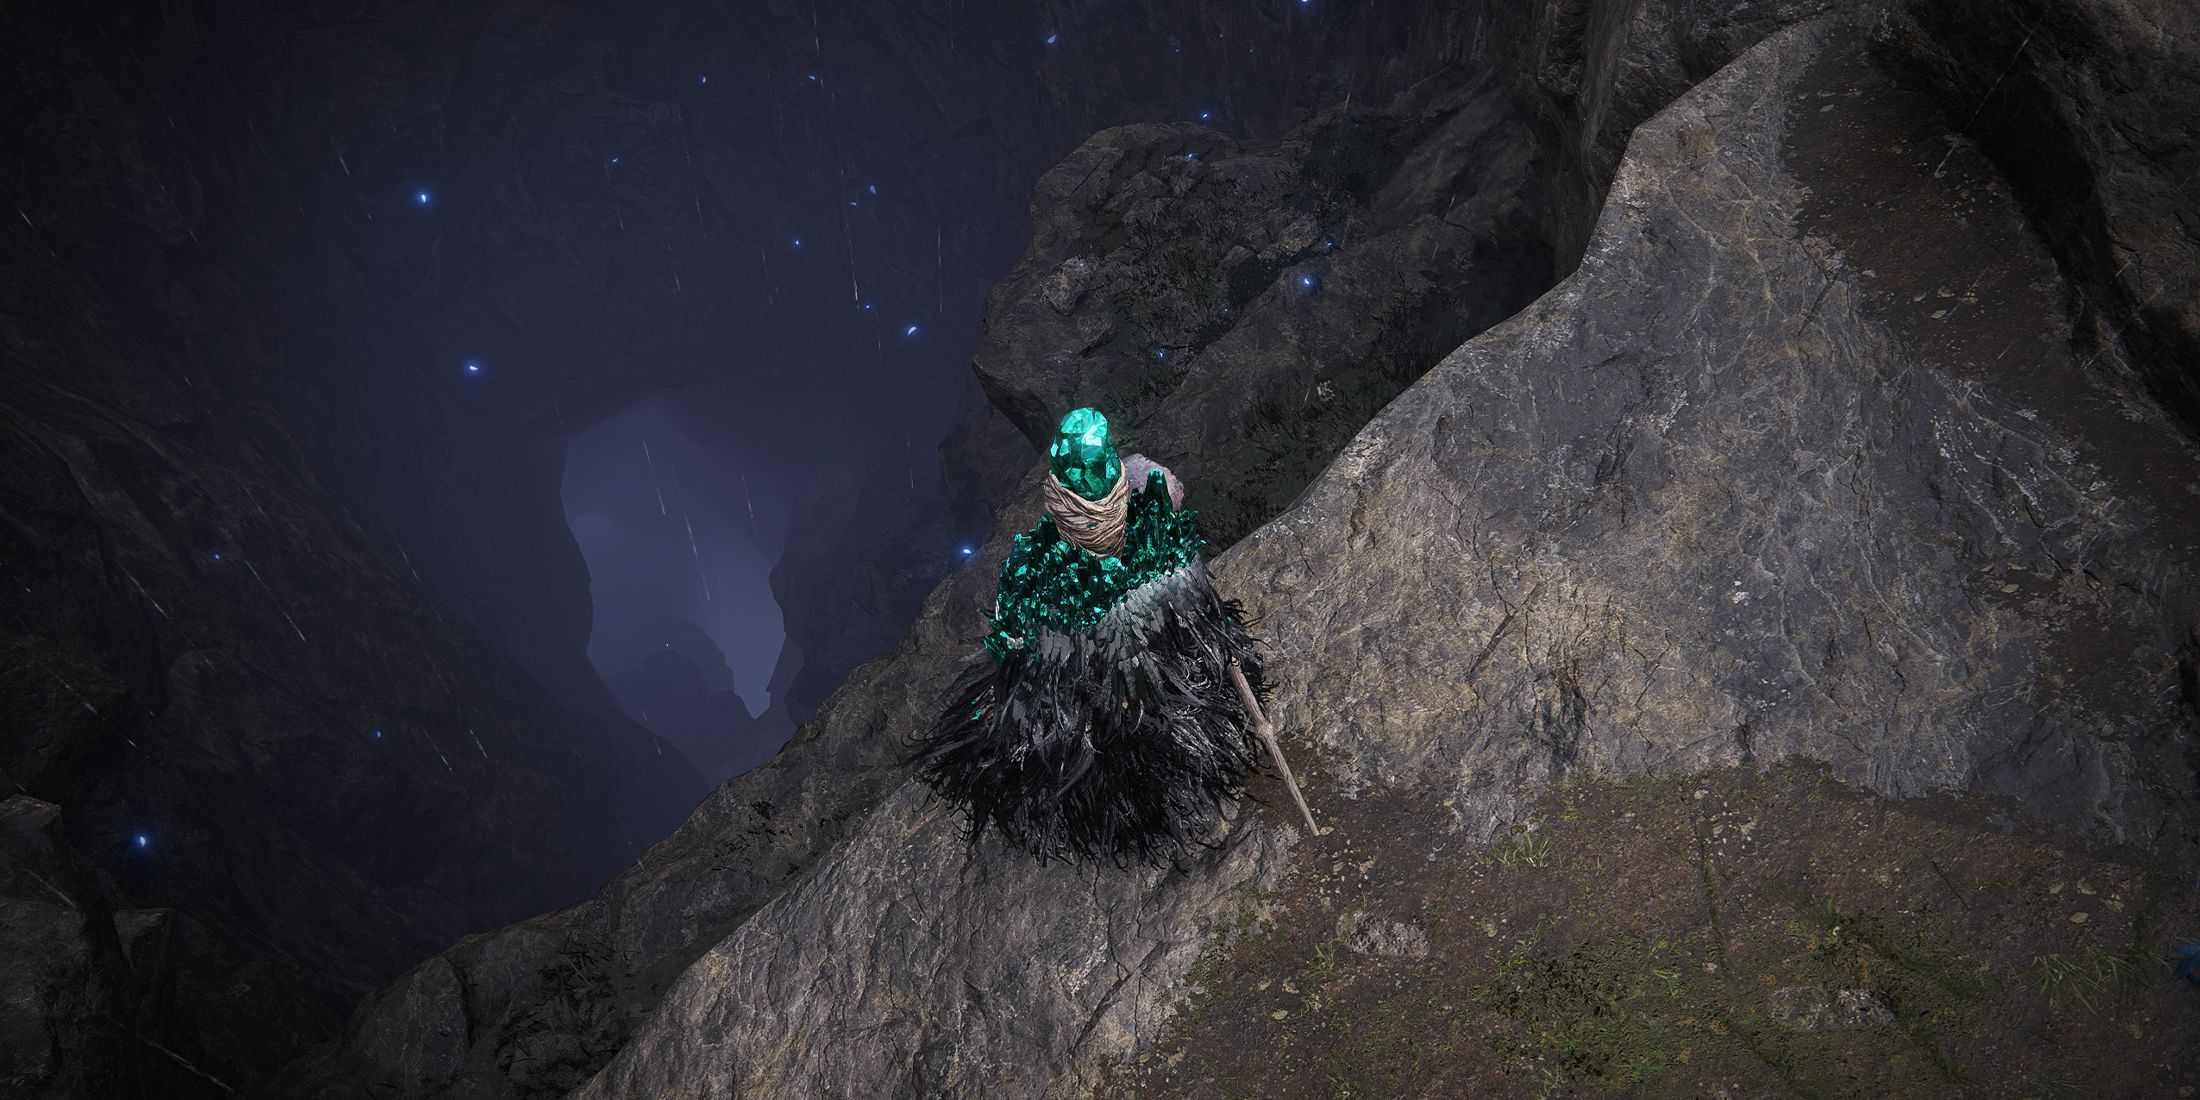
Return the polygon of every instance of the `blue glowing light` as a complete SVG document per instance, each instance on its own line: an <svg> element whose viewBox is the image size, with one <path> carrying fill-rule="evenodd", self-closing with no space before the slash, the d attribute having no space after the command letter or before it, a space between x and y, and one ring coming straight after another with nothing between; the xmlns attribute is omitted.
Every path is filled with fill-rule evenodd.
<svg viewBox="0 0 2200 1100"><path fill-rule="evenodd" d="M848 206L853 207L858 207L859 203L854 200L848 200Z"/></svg>
<svg viewBox="0 0 2200 1100"><path fill-rule="evenodd" d="M1337 247L1336 241L1332 239L1328 239L1324 241L1324 248L1328 251L1335 251Z"/></svg>
<svg viewBox="0 0 2200 1100"><path fill-rule="evenodd" d="M222 560L222 555L219 551L215 551L211 555L212 560L218 562Z"/></svg>
<svg viewBox="0 0 2200 1100"><path fill-rule="evenodd" d="M709 79L707 74L698 74L697 80L698 86L702 86L707 85Z"/></svg>
<svg viewBox="0 0 2200 1100"><path fill-rule="evenodd" d="M1199 120L1203 122L1209 121L1211 118L1211 111L1201 111L1198 116Z"/></svg>
<svg viewBox="0 0 2200 1100"><path fill-rule="evenodd" d="M875 311L875 303L865 302L862 307L865 312L871 312Z"/></svg>
<svg viewBox="0 0 2200 1100"><path fill-rule="evenodd" d="M150 842L149 834L143 833L139 833L134 836L133 841L136 847L142 850L149 848Z"/></svg>
<svg viewBox="0 0 2200 1100"><path fill-rule="evenodd" d="M875 183L871 183L867 187L868 192L873 195L878 195L878 188Z"/></svg>
<svg viewBox="0 0 2200 1100"><path fill-rule="evenodd" d="M802 239L798 237L792 238L792 247L799 250L803 245Z"/></svg>
<svg viewBox="0 0 2200 1100"><path fill-rule="evenodd" d="M610 164L614 166L621 164L621 156L615 155L610 158Z"/></svg>
<svg viewBox="0 0 2200 1100"><path fill-rule="evenodd" d="M1166 360L1168 353L1168 349L1164 347L1157 347L1152 350L1152 355L1155 360L1160 361Z"/></svg>
<svg viewBox="0 0 2200 1100"><path fill-rule="evenodd" d="M2176 976L2200 985L2200 941L2183 943L2175 949L2174 955L2179 961L2175 969Z"/></svg>
<svg viewBox="0 0 2200 1100"><path fill-rule="evenodd" d="M815 72L806 74L806 79L811 82L819 82L819 77Z"/></svg>
<svg viewBox="0 0 2200 1100"><path fill-rule="evenodd" d="M1058 41L1058 33L1050 33L1044 40L1045 44L1050 45L1055 45Z"/></svg>
<svg viewBox="0 0 2200 1100"><path fill-rule="evenodd" d="M912 337L916 336L920 328L919 324L911 323L905 328L904 337Z"/></svg>
<svg viewBox="0 0 2200 1100"><path fill-rule="evenodd" d="M372 732L372 737L378 740L383 738L383 730L379 728L375 728Z"/></svg>
<svg viewBox="0 0 2200 1100"><path fill-rule="evenodd" d="M1183 154L1182 159L1188 162L1197 161L1197 153L1192 151L1188 151Z"/></svg>
<svg viewBox="0 0 2200 1100"><path fill-rule="evenodd" d="M961 554L966 557L972 556L974 552L973 548L969 546L965 546L961 548Z"/></svg>
<svg viewBox="0 0 2200 1100"><path fill-rule="evenodd" d="M1316 285L1317 281L1314 275L1310 274L1301 274L1298 278L1298 283L1303 289L1312 290Z"/></svg>
<svg viewBox="0 0 2200 1100"><path fill-rule="evenodd" d="M469 360L464 365L465 371L469 374L479 374L481 371L481 364L475 360Z"/></svg>
<svg viewBox="0 0 2200 1100"><path fill-rule="evenodd" d="M415 197L416 205L425 207L431 203L431 193L424 190L416 192Z"/></svg>

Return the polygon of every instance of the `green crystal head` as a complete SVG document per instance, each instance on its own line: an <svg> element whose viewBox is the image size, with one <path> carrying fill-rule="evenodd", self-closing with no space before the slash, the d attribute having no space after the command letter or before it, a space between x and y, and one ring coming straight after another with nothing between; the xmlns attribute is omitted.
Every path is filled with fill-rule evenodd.
<svg viewBox="0 0 2200 1100"><path fill-rule="evenodd" d="M1106 418L1095 409L1086 407L1073 410L1061 419L1056 436L1048 451L1052 473L1063 485L1087 500L1102 500L1112 491L1121 474L1121 467Z"/></svg>

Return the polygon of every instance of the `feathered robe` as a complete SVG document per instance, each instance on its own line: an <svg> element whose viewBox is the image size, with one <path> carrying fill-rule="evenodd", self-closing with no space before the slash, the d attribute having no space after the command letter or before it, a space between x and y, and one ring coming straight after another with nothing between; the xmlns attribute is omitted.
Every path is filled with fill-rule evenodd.
<svg viewBox="0 0 2200 1100"><path fill-rule="evenodd" d="M1218 596L1202 558L1194 512L1176 508L1166 471L1136 459L1123 476L1148 465L1144 487L1130 495L1124 545L1117 555L1098 556L1062 538L1051 515L1017 537L1001 571L991 630L930 729L913 740L908 761L941 799L967 811L966 840L975 846L989 827L1040 858L1158 865L1197 844L1261 762L1263 749L1227 670L1234 659L1264 707L1269 697L1261 662L1238 602Z"/></svg>

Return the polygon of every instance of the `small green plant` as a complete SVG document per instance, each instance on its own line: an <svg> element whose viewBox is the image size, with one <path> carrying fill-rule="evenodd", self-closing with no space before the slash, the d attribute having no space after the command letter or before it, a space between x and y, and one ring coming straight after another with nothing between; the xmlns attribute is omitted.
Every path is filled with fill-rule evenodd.
<svg viewBox="0 0 2200 1100"><path fill-rule="evenodd" d="M1498 864L1505 866L1523 865L1533 867L1541 867L1547 865L1550 855L1550 843L1540 832L1532 830L1517 831L1512 839L1494 850L1493 857Z"/></svg>
<svg viewBox="0 0 2200 1100"><path fill-rule="evenodd" d="M2034 957L2033 964L2036 989L2048 1000L2050 1009L2059 1011L2063 998L2067 997L2088 1012L2096 1011L2114 985L2123 975L2128 960L2097 947L2090 947L2074 954L2053 953Z"/></svg>
<svg viewBox="0 0 2200 1100"><path fill-rule="evenodd" d="M1326 980L1336 975L1339 950L1342 943L1341 938L1333 937L1315 947L1315 961L1311 972L1319 979Z"/></svg>
<svg viewBox="0 0 2200 1100"><path fill-rule="evenodd" d="M1509 1018L1512 1023L1492 1038L1494 1049L1524 1068L1532 1067L1547 1093L1574 1093L1587 1084L1606 1088L1641 1086L1692 1060L1699 1036L1689 1030L1696 1022L1684 998L1685 970L1665 956L1670 945L1628 938L1584 944L1561 952L1538 951L1533 940L1522 939L1498 963L1494 977L1477 991L1483 1004Z"/></svg>
<svg viewBox="0 0 2200 1100"><path fill-rule="evenodd" d="M1360 1094L1351 1074L1338 1067L1341 1060L1333 1057L1327 1075L1330 1100L1358 1100Z"/></svg>

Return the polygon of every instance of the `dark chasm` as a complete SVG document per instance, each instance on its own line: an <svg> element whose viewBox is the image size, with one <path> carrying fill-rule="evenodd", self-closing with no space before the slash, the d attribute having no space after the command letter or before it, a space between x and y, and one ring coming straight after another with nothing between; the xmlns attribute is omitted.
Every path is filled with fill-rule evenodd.
<svg viewBox="0 0 2200 1100"><path fill-rule="evenodd" d="M1033 1097L2195 1096L2200 1045L2200 4L2167 0L755 0L80 4L0 3L0 1096L29 1100ZM1102 820L1109 835L1189 836L1166 860L1047 859L1025 837ZM1114 506L1064 480L1075 446L1144 477ZM1121 550L1079 542L1070 508L1126 508ZM1137 574L1166 527L1202 565Z"/></svg>

